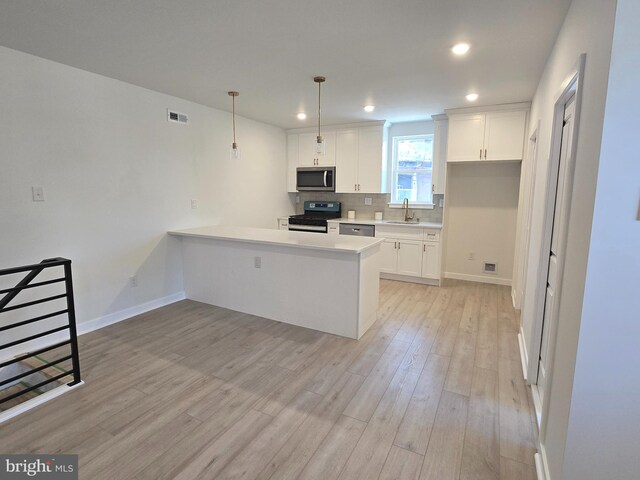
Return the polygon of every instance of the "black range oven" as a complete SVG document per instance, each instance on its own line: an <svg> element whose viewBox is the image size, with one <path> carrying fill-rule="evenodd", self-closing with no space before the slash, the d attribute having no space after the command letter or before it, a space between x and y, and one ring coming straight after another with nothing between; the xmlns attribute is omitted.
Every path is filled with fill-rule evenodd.
<svg viewBox="0 0 640 480"><path fill-rule="evenodd" d="M327 233L328 230L327 221L331 219L341 218L341 206L340 202L313 201L304 201L304 214L294 215L289 217L289 231L301 231L319 233Z"/></svg>

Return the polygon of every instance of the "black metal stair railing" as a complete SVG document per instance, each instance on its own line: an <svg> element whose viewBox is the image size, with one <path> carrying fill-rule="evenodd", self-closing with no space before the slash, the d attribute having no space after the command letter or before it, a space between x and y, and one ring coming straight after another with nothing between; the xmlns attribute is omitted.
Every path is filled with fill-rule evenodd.
<svg viewBox="0 0 640 480"><path fill-rule="evenodd" d="M68 330L69 338L65 340L16 357L0 363L0 369L5 367L65 346L70 345L70 354L66 355L27 371L18 374L10 378L0 381L0 388L48 368L66 361L71 360L71 369L7 396L0 399L0 404L7 402L65 377L72 375L74 379L67 385L74 385L81 382L79 358L71 266L71 260L63 258L53 258L44 260L38 264L0 270L0 277L27 272L26 276L12 288L0 289L0 295L4 295L0 300L0 314L60 299L66 298L66 308L61 309L7 325L0 324L0 333L62 315L66 315L67 321L64 325L19 338L6 343L0 344L0 359L4 350L59 332ZM25 290L54 284L64 283L64 293L50 296L14 305L8 306L10 302ZM50 269L55 267L63 267L63 276L54 279L32 283L35 278L46 269Z"/></svg>

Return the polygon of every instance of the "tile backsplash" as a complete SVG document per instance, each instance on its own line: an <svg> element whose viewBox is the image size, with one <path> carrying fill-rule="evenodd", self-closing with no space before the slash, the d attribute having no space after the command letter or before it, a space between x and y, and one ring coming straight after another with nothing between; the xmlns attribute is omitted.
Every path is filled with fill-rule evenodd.
<svg viewBox="0 0 640 480"><path fill-rule="evenodd" d="M356 210L356 219L374 219L374 212L383 212L383 219L388 220L402 220L404 214L402 209L387 207L390 200L390 194L344 193L346 194L340 194L324 192L300 192L295 195L300 197L300 202L296 204L296 213L303 213L303 209L304 201L341 201L342 215L346 218L348 210ZM431 209L410 209L420 221L425 222L442 223L443 213L443 208L440 207L440 199L444 199L444 195L440 194L435 194L434 199L435 208ZM365 205L365 198L372 198L372 205Z"/></svg>

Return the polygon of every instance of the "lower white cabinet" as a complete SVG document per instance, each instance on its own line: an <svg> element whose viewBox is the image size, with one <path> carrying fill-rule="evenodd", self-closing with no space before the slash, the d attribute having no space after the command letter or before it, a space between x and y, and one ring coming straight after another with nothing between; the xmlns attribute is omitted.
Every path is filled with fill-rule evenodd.
<svg viewBox="0 0 640 480"><path fill-rule="evenodd" d="M440 281L440 245L439 240L440 234L438 230L409 227L396 227L392 228L376 227L376 236L384 238L384 242L381 246L381 262L380 270L382 274L389 274L396 278L395 276L406 277L410 282L412 278Z"/></svg>
<svg viewBox="0 0 640 480"><path fill-rule="evenodd" d="M433 242L423 242L422 263L422 267L421 276L424 278L440 279L440 252L439 243Z"/></svg>

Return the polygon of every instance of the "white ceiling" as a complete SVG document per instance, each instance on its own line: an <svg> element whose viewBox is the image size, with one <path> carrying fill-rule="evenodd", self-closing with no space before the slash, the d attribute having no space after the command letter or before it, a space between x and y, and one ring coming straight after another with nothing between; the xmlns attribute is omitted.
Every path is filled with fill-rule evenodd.
<svg viewBox="0 0 640 480"><path fill-rule="evenodd" d="M238 90L237 111L241 115L283 127L313 126L317 107L317 88L312 79L316 75L326 75L327 81L323 86L323 124L368 120L406 121L424 119L445 109L468 105L463 96L473 90L481 95L476 104L482 105L530 100L569 4L571 0L238 0L0 0L0 45L225 110L231 110L227 90ZM454 58L448 49L458 41L468 41L473 46L466 58ZM372 114L365 113L361 107L369 102L378 106ZM301 109L310 114L304 123L295 118Z"/></svg>

